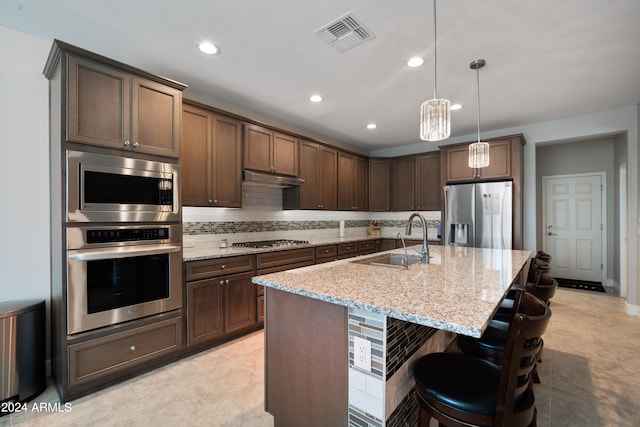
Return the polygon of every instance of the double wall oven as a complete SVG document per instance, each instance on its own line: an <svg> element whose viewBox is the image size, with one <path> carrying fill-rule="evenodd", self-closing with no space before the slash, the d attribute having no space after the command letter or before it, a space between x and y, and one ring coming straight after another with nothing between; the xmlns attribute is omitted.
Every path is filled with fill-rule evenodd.
<svg viewBox="0 0 640 427"><path fill-rule="evenodd" d="M67 317L68 334L73 334L182 308L182 236L180 202L179 164L86 152L67 150L66 155L66 167Z"/></svg>

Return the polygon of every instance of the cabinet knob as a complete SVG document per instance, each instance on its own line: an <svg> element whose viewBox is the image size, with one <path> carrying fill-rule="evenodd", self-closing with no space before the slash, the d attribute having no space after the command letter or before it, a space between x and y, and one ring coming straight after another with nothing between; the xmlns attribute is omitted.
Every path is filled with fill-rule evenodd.
<svg viewBox="0 0 640 427"><path fill-rule="evenodd" d="M213 200L215 204L216 203L219 201L216 199Z"/></svg>
<svg viewBox="0 0 640 427"><path fill-rule="evenodd" d="M225 281L224 280L220 280L219 285L221 285L221 286L225 284Z"/></svg>
<svg viewBox="0 0 640 427"><path fill-rule="evenodd" d="M226 267L226 265L224 264L223 265L222 263L221 268L223 271Z"/></svg>
<svg viewBox="0 0 640 427"><path fill-rule="evenodd" d="M138 142L134 142L133 145L134 148L136 148L140 145L139 144Z"/></svg>
<svg viewBox="0 0 640 427"><path fill-rule="evenodd" d="M131 345L130 347L130 351L133 352L136 350L136 346L135 345Z"/></svg>
<svg viewBox="0 0 640 427"><path fill-rule="evenodd" d="M130 141L126 140L125 142L124 140L124 146L128 146L126 147L130 146L131 142L130 144Z"/></svg>
<svg viewBox="0 0 640 427"><path fill-rule="evenodd" d="M226 283L228 286L229 282L229 279L226 279L225 281L225 285Z"/></svg>
<svg viewBox="0 0 640 427"><path fill-rule="evenodd" d="M209 199L208 202L209 204L213 204L213 200L211 199Z"/></svg>

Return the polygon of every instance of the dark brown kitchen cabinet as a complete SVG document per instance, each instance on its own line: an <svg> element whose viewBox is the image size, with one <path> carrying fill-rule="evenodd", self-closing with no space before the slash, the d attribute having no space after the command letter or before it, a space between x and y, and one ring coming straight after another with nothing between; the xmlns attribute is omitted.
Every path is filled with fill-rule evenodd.
<svg viewBox="0 0 640 427"><path fill-rule="evenodd" d="M343 210L368 211L368 163L367 159L345 152L338 152L338 210Z"/></svg>
<svg viewBox="0 0 640 427"><path fill-rule="evenodd" d="M183 110L181 138L182 142L182 197L183 205L189 206L242 207L242 122L237 120L194 105L184 104Z"/></svg>
<svg viewBox="0 0 640 427"><path fill-rule="evenodd" d="M390 160L382 158L373 158L369 160L369 211L390 211Z"/></svg>
<svg viewBox="0 0 640 427"><path fill-rule="evenodd" d="M251 255L186 262L186 265L187 343L189 347L211 343L240 331L247 331L257 327L257 311L256 307L257 291L251 280L255 275L255 256Z"/></svg>
<svg viewBox="0 0 640 427"><path fill-rule="evenodd" d="M415 156L394 158L392 162L391 171L391 210L396 211L407 211L416 209L415 196L415 182L416 178L415 163Z"/></svg>
<svg viewBox="0 0 640 427"><path fill-rule="evenodd" d="M490 162L488 167L477 169L468 167L468 149L469 143L442 147L443 164L446 182L452 182L480 180L506 178L510 178L517 174L521 167L522 139L518 136L486 140L490 145Z"/></svg>
<svg viewBox="0 0 640 427"><path fill-rule="evenodd" d="M279 132L275 132L270 129L256 125L245 123L244 146L244 168L252 170L283 175L298 176L299 171L298 166L298 143L296 138Z"/></svg>
<svg viewBox="0 0 640 427"><path fill-rule="evenodd" d="M415 186L416 209L424 211L437 211L441 210L443 192L440 181L440 154L437 150L436 152L430 152L418 155L415 158L416 173Z"/></svg>
<svg viewBox="0 0 640 427"><path fill-rule="evenodd" d="M337 247L336 243L331 245L326 245L315 247L316 264L334 261L338 259Z"/></svg>
<svg viewBox="0 0 640 427"><path fill-rule="evenodd" d="M113 66L69 54L67 66L67 112L68 116L67 141L101 146L169 157L180 157L180 111L183 85L173 86L144 78Z"/></svg>
<svg viewBox="0 0 640 427"><path fill-rule="evenodd" d="M285 200L283 204L286 208L303 209L337 210L337 150L323 145L300 139L299 144L300 161L299 166L299 177L306 181L301 186L284 190L283 196Z"/></svg>

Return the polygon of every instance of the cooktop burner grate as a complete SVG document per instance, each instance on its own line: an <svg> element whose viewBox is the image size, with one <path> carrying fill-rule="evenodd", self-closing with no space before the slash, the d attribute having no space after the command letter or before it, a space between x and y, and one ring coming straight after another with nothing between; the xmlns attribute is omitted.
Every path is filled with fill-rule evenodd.
<svg viewBox="0 0 640 427"><path fill-rule="evenodd" d="M291 246L303 244L308 244L309 242L305 240L297 240L281 239L276 240L253 241L249 242L236 242L231 245L235 247L258 248L280 247L283 246Z"/></svg>

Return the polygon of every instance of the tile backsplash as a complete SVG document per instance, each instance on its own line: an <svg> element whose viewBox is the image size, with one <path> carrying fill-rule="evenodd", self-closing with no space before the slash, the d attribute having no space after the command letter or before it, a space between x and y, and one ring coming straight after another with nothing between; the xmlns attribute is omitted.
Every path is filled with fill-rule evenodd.
<svg viewBox="0 0 640 427"><path fill-rule="evenodd" d="M239 209L229 208L183 207L183 229L185 241L196 239L208 240L219 238L227 238L232 242L253 238L262 239L276 234L285 238L306 238L338 236L339 221L345 221L346 235L366 235L371 220L378 220L384 237L394 237L399 232L404 232L407 220L412 212L368 212L293 210L282 210L282 190L276 189L245 186L243 190L243 207ZM436 228L440 221L440 211L421 211L428 223L429 238L435 238ZM413 235L421 239L421 228L414 222Z"/></svg>

